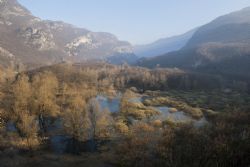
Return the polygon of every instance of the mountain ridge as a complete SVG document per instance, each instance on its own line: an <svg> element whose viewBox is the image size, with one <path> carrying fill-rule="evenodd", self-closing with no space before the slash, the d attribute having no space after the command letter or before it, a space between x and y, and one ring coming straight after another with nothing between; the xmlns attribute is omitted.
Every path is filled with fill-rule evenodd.
<svg viewBox="0 0 250 167"><path fill-rule="evenodd" d="M250 8L244 8L242 10L230 13L226 15L217 18L209 23L202 26L196 31L192 37L182 49L178 51L176 51L162 55L153 58L140 60L138 63L138 65L151 68L160 67L175 67L180 68L185 70L189 70L208 73L213 74L219 74L225 76L237 78L241 78L245 80L250 80L250 75L246 72L250 70L250 61L249 57L250 53Z"/></svg>
<svg viewBox="0 0 250 167"><path fill-rule="evenodd" d="M32 15L31 12L15 0L0 0L0 48L3 52L0 52L0 59L3 60L1 64L5 66L7 64L16 64L21 63L30 66L36 66L53 64L65 60L75 62L85 61L90 59L107 60L109 57L121 55L125 62L127 58L123 55L129 55L130 60L132 55L136 60L136 57L133 52L133 49L131 44L125 41L120 41L114 34L103 32L93 32L84 28L80 28L70 24L60 21L43 20Z"/></svg>
<svg viewBox="0 0 250 167"><path fill-rule="evenodd" d="M176 51L180 49L185 46L185 45L195 32L198 29L196 28L195 28L183 34L172 36L173 37L162 38L152 43L144 45L140 45L134 46L134 51L137 56L138 54L138 57L152 57L160 55L165 54L172 51Z"/></svg>

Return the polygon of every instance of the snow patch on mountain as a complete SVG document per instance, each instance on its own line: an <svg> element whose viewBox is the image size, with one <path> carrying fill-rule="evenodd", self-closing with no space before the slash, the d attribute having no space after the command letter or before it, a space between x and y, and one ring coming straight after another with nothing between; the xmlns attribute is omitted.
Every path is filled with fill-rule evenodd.
<svg viewBox="0 0 250 167"><path fill-rule="evenodd" d="M1 56L10 57L14 57L14 55L7 50L1 47L0 48L0 54Z"/></svg>
<svg viewBox="0 0 250 167"><path fill-rule="evenodd" d="M83 36L79 37L72 42L66 45L68 46L65 46L71 49L72 48L79 47L81 45L91 45L92 43L92 39L90 35L86 35L88 36Z"/></svg>
<svg viewBox="0 0 250 167"><path fill-rule="evenodd" d="M0 4L6 3L6 0L0 0Z"/></svg>
<svg viewBox="0 0 250 167"><path fill-rule="evenodd" d="M120 53L133 53L133 50L131 46L118 46L120 47L116 47L112 50L115 52Z"/></svg>

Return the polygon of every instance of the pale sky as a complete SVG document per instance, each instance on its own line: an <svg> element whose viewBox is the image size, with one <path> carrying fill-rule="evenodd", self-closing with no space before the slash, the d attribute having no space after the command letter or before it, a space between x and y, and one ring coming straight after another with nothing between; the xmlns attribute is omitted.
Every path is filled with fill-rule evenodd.
<svg viewBox="0 0 250 167"><path fill-rule="evenodd" d="M194 28L207 23L219 16L250 6L250 0L18 0L21 4L27 8L35 15L43 19L54 20L58 20L73 24L79 27L86 28L92 31L110 32L117 36L121 40L126 40L133 44L143 44L152 42L160 38L181 34Z"/></svg>

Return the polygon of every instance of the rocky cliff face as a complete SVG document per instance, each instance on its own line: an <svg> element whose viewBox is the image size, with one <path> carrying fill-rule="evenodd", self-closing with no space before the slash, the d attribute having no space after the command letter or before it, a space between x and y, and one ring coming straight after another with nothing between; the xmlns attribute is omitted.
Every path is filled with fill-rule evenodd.
<svg viewBox="0 0 250 167"><path fill-rule="evenodd" d="M120 41L113 35L108 33L92 32L82 28L78 28L72 25L63 22L55 21L45 21L32 15L27 9L22 6L15 0L0 0L0 60L4 60L0 64L5 65L15 62L22 63L27 65L37 67L35 66L47 65L59 62L66 59L67 60L77 62L90 59L97 59L106 60L110 57L120 55L134 55L133 53L132 46L127 42Z"/></svg>

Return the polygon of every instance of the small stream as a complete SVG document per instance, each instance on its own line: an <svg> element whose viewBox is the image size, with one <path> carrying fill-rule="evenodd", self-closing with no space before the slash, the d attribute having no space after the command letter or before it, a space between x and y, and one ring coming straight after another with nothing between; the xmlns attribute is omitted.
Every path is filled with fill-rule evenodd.
<svg viewBox="0 0 250 167"><path fill-rule="evenodd" d="M170 119L176 122L191 122L193 123L195 127L200 127L206 124L207 123L208 123L205 117L202 117L202 118L198 120L194 119L190 116L186 114L182 111L170 112L170 108L165 106L161 107L153 107L157 110L161 112L161 115L160 115L154 118L157 119L161 120L163 121L169 119Z"/></svg>
<svg viewBox="0 0 250 167"><path fill-rule="evenodd" d="M167 106L159 106L157 107L151 106L148 107L152 107L161 113L160 115L154 117L153 119L156 119L164 121L164 120L169 119L170 119L177 122L193 122L196 127L198 127L202 126L207 123L205 117L202 118L198 120L194 119L190 116L186 114L186 113L182 111L170 112L170 108ZM106 109L104 108L111 110L109 111L113 113L115 112L119 112L120 101L121 99L121 94L111 98L104 95L98 95L96 99L97 99L101 108L101 110ZM136 97L129 99L130 104L131 103L142 103L145 98L149 98L151 97L147 97L139 96L140 97Z"/></svg>

